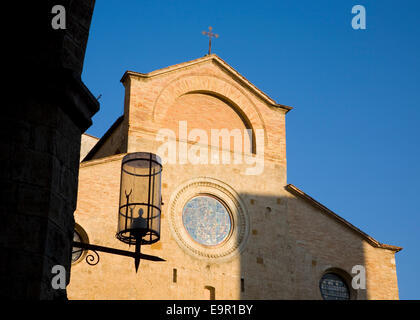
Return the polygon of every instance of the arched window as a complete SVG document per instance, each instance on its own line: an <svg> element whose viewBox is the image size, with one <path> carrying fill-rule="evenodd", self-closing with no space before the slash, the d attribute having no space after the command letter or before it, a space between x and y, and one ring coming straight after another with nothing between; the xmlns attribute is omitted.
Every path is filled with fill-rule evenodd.
<svg viewBox="0 0 420 320"><path fill-rule="evenodd" d="M73 239L74 242L78 242L89 243L89 240L86 232L81 226L76 223L74 232ZM77 247L73 247L72 252L72 264L74 264L80 261L85 256L86 252L86 250Z"/></svg>
<svg viewBox="0 0 420 320"><path fill-rule="evenodd" d="M324 300L350 300L350 291L346 281L345 282L344 278L337 274L332 272L328 272L321 277L320 284L319 283L321 294Z"/></svg>

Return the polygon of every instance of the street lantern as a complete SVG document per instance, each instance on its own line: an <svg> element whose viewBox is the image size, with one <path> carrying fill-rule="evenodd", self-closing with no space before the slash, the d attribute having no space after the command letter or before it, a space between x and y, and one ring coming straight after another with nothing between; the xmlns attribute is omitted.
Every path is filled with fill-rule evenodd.
<svg viewBox="0 0 420 320"><path fill-rule="evenodd" d="M160 240L160 225L162 200L161 195L161 181L162 167L160 158L155 154L143 152L129 153L122 160L121 169L120 192L117 233L116 234L117 239L127 244L135 246L135 252L127 251L111 248L80 242L73 242L73 247L94 251L98 259L94 263L93 255L88 255L86 261L93 266L99 262L99 256L96 251L100 251L115 254L133 257L135 258L135 268L137 272L141 259L156 261L166 261L158 257L142 254L140 253L141 245L150 245Z"/></svg>
<svg viewBox="0 0 420 320"><path fill-rule="evenodd" d="M140 253L140 249L141 245L148 245L157 242L160 238L161 198L161 179L162 167L160 159L157 155L151 153L137 152L125 156L122 161L120 191L120 201L118 217L118 228L116 236L121 241L128 244L136 246L136 252ZM138 267L139 260L136 260L136 271Z"/></svg>

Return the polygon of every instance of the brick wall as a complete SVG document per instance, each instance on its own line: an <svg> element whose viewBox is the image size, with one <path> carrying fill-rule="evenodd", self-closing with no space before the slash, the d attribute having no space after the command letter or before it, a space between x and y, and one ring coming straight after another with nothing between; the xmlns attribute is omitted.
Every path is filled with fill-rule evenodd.
<svg viewBox="0 0 420 320"><path fill-rule="evenodd" d="M215 299L320 299L319 282L324 272L332 268L339 269L350 275L352 267L356 264L366 266L368 289L359 291L353 297L357 299L398 299L398 294L393 251L374 247L351 229L299 198L286 191L285 111L269 103L233 74L228 72L209 58L195 64L176 69L171 68L149 75L128 75L122 80L126 88L125 111L128 152L146 151L156 153L162 143L156 140L156 134L160 128L172 128L176 133L178 120L187 120L190 129L199 128L207 131L213 128L260 128L265 130L264 169L263 174L248 176L243 174L248 164L165 164L162 177L162 192L163 202L160 243L142 248L143 252L165 258L165 262L142 261L137 275L131 258L101 254L101 261L94 269L82 261L73 265L68 297L78 299L210 299L209 287L215 288ZM182 212L174 212L174 203L183 185L197 178L209 183L217 180L221 186L234 190L247 218L247 231L243 246L236 254L224 260L204 255L200 257L178 243L171 217ZM124 249L128 247L116 239L119 184L122 155L114 155L82 163L80 170L78 204L75 219L87 232L93 243ZM205 189L192 186L190 192L199 194ZM176 268L176 283L173 275Z"/></svg>

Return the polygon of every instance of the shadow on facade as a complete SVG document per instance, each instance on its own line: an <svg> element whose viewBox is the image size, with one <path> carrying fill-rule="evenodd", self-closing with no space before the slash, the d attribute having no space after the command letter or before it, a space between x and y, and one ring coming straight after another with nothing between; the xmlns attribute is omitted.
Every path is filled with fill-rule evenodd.
<svg viewBox="0 0 420 320"><path fill-rule="evenodd" d="M331 272L340 276L347 284L351 299L366 299L366 290L353 290L351 284L351 272L354 265L365 265L364 246L362 238L340 222L315 207L307 201L293 196L266 196L247 193L242 193L241 197L246 204L250 220L249 235L246 245L240 256L240 266L241 270L237 285L240 291L240 299L322 299L320 288L320 281L324 274Z"/></svg>

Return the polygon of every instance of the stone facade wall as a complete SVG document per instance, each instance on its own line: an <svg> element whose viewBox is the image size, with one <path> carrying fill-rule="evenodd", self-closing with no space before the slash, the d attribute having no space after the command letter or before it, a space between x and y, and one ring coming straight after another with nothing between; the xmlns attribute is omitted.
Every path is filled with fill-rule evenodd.
<svg viewBox="0 0 420 320"><path fill-rule="evenodd" d="M330 217L307 202L289 194L287 202L288 237L293 246L304 253L307 272L302 272L311 280L312 286L305 285L305 279L301 279L300 288L307 288L299 295L310 299L315 295L321 298L317 285L323 273L330 269L339 269L352 277L352 268L357 265L365 266L366 272L367 290L359 290L355 293L358 299L398 299L398 290L394 251L375 247L370 244L359 235L337 220Z"/></svg>
<svg viewBox="0 0 420 320"><path fill-rule="evenodd" d="M82 161L89 152L95 145L99 139L99 138L94 137L87 134L82 134L81 139L80 157L80 161Z"/></svg>
<svg viewBox="0 0 420 320"><path fill-rule="evenodd" d="M197 129L205 131L208 139L204 143L211 145L211 131L216 129L220 130L224 128L231 130L239 129L242 135L241 148L246 148L246 151L251 152L249 136L244 134L244 129L248 129L245 122L241 118L239 114L225 102L218 98L207 94L198 93L186 94L181 96L176 99L173 106L167 112L165 124L167 129L174 131L178 140L180 139L179 134L179 122L182 121L186 122L187 130L188 135L192 130ZM196 142L203 143L198 137L194 139L187 139L193 144ZM234 151L234 140L231 138L230 150ZM221 147L222 140L217 142Z"/></svg>
<svg viewBox="0 0 420 320"><path fill-rule="evenodd" d="M208 59L196 64L185 67L172 72L163 73L150 78L145 78L128 75L123 82L126 88L125 114L128 114L129 123L128 146L128 152L132 152L138 146L138 142L142 133L156 134L160 128L168 128L172 122L171 118L173 110L177 105L177 100L181 99L184 95L194 93L209 94L222 100L234 110L236 114L240 114L245 125L255 130L260 129L264 130L264 157L273 161L282 166L284 171L286 167L285 113L283 109L268 106L259 95L250 92L248 87L242 83L233 79L231 74L220 68L214 60ZM207 118L209 114L197 112L195 120L202 121ZM222 123L226 124L228 128L232 127L229 122L233 118L225 112L226 117ZM215 113L213 119L218 116Z"/></svg>
<svg viewBox="0 0 420 320"><path fill-rule="evenodd" d="M111 128L109 133L107 132L104 136L108 135L110 132L109 138L100 142L103 142L97 150L92 150L95 152L91 155L90 159L98 159L109 156L117 154L126 152L127 148L127 124L125 120L119 121L117 119L118 123L116 124L114 123L115 128Z"/></svg>
<svg viewBox="0 0 420 320"><path fill-rule="evenodd" d="M142 248L142 252L164 258L165 262L142 261L136 275L132 258L102 254L98 266L92 267L81 261L72 266L72 282L68 287L70 299L210 299L210 287L214 287L215 299L320 299L319 282L324 272L333 268L349 275L355 264L365 265L368 276L368 290L352 293L354 299L398 299L395 267L392 263L393 251L375 248L352 230L286 190L285 111L270 105L243 83L210 59L194 65L150 77L128 76L123 81L126 87L125 114L127 120L128 152L144 151L157 153L162 142L157 140L156 134L160 128L175 128L177 120L188 120L192 128L211 129L215 127L264 129L264 171L257 175L245 175L248 163L210 164L164 163L162 178L162 198L161 239L158 243ZM80 169L78 202L75 219L87 232L92 243L123 249L128 248L115 238L117 223L121 161L124 153L84 162ZM196 246L183 236L182 226L178 225L184 201L195 194L212 194L229 204L236 215L235 227L242 232L233 234L238 246L228 242L214 248ZM194 146L194 141L188 141L188 147ZM173 277L176 268L176 283ZM252 156L245 151L245 157Z"/></svg>
<svg viewBox="0 0 420 320"><path fill-rule="evenodd" d="M337 268L351 276L353 266L362 264L367 270L367 290L358 290L353 297L357 299L399 299L394 256L393 251L373 247L354 232L304 201L285 192L283 186L273 181L267 183L267 177L256 178L253 184L232 174L230 169L221 166L220 170L186 170L172 166L165 166L163 176L163 209L160 242L142 248L142 252L164 258L167 262L156 262L142 261L137 275L134 269L134 263L131 258L101 254L101 262L93 268L83 260L72 266L72 280L68 288L69 299L209 299L209 291L204 288L209 285L215 288L217 299L320 299L319 282L324 272ZM234 188L245 205L249 219L248 236L243 250L228 261L216 261L210 258L197 258L179 245L171 228L170 213L170 199L178 185L191 177L205 176L220 180ZM126 250L129 248L115 238L117 219L120 170L122 154L100 160L91 161L83 164L80 170L79 202L75 216L76 222L86 230L92 243ZM177 271L177 282L173 283L173 269ZM276 170L272 168L267 170L267 175L274 175ZM241 290L241 277L244 282L244 291ZM276 192L270 190L274 185Z"/></svg>

